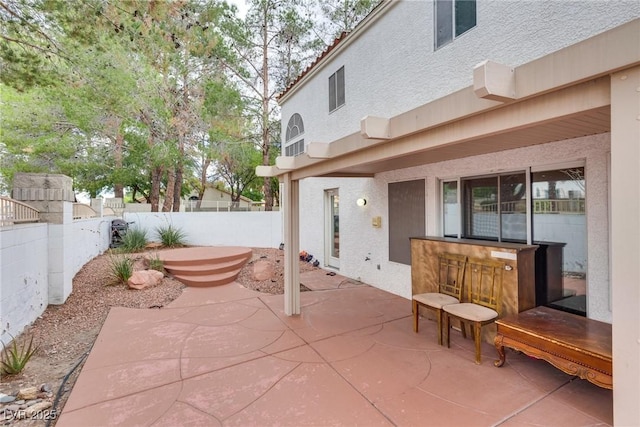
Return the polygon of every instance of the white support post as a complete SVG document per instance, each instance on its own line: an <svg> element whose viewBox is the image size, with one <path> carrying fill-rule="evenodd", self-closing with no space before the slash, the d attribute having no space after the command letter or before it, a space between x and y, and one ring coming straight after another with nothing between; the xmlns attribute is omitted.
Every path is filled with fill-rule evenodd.
<svg viewBox="0 0 640 427"><path fill-rule="evenodd" d="M640 66L611 75L611 281L612 291L613 367L614 425L640 425L640 342L640 273L638 262L640 255Z"/></svg>
<svg viewBox="0 0 640 427"><path fill-rule="evenodd" d="M289 316L300 314L300 283L299 260L299 180L291 180L291 173L284 174L284 193L282 199L284 223L284 256L285 267L284 276L284 308L285 314Z"/></svg>

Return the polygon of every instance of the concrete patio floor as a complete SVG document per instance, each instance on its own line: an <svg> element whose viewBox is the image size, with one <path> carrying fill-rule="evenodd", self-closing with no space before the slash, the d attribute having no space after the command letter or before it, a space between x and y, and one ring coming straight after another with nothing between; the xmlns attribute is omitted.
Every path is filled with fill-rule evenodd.
<svg viewBox="0 0 640 427"><path fill-rule="evenodd" d="M475 365L473 342L452 331L451 349L437 345L435 322L422 319L419 334L413 333L410 301L363 284L354 283L341 276L328 276L323 269L301 274L301 282L313 291L301 293L302 315L291 317L283 315L283 295L268 295L248 290L237 283L211 288L186 288L182 296L165 308L144 310L112 308L56 425L60 427L112 425L135 426L269 426L273 425L350 426L574 426L613 425L612 392L565 374L545 362L508 350L506 365L500 369L493 366L496 350L486 342L483 347L483 364Z"/></svg>

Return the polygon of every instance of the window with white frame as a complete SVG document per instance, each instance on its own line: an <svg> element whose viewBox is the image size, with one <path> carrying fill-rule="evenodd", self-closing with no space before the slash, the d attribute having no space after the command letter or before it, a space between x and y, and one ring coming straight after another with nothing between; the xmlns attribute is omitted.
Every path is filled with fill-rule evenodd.
<svg viewBox="0 0 640 427"><path fill-rule="evenodd" d="M460 216L458 182L456 179L451 181L443 181L442 186L442 223L443 235L446 237L460 237Z"/></svg>
<svg viewBox="0 0 640 427"><path fill-rule="evenodd" d="M333 74L329 78L329 112L333 111L345 104L345 73L344 66L339 69Z"/></svg>
<svg viewBox="0 0 640 427"><path fill-rule="evenodd" d="M436 49L441 47L449 43L455 38L461 35L476 26L477 21L476 12L476 0L435 0L435 45Z"/></svg>
<svg viewBox="0 0 640 427"><path fill-rule="evenodd" d="M302 154L304 151L304 141L303 137L304 131L304 127L303 120L300 114L296 113L291 116L291 117L288 123L285 136L285 156L296 156Z"/></svg>

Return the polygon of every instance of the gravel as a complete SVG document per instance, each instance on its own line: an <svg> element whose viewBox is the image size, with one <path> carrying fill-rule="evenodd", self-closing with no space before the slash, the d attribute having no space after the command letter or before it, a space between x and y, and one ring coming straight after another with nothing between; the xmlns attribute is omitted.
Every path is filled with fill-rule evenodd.
<svg viewBox="0 0 640 427"><path fill-rule="evenodd" d="M284 250L269 248L253 248L252 258L241 271L236 281L246 287L250 289L269 294L284 294ZM254 272L253 265L259 261L265 261L269 263L274 271L271 277L264 280L257 280L254 276ZM313 267L312 263L300 261L299 268L301 273L318 269L318 267ZM301 284L301 290L305 290Z"/></svg>

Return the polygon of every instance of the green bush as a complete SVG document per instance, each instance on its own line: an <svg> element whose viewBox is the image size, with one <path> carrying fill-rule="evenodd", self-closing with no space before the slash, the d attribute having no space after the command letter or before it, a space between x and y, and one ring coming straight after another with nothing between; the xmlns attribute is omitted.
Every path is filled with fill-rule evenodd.
<svg viewBox="0 0 640 427"><path fill-rule="evenodd" d="M114 256L109 260L111 261L110 268L111 277L116 284L126 284L128 280L133 273L133 260L126 256Z"/></svg>
<svg viewBox="0 0 640 427"><path fill-rule="evenodd" d="M126 252L139 252L145 249L148 242L146 230L137 228L133 228L128 230L124 236L122 242L121 251Z"/></svg>
<svg viewBox="0 0 640 427"><path fill-rule="evenodd" d="M12 337L12 345L8 348L3 344L3 353L0 362L0 373L7 375L12 375L19 374L23 370L30 359L37 350L37 347L33 347L33 337L31 337L28 346L23 341L22 346L18 347L17 340Z"/></svg>
<svg viewBox="0 0 640 427"><path fill-rule="evenodd" d="M181 230L170 225L166 227L157 227L156 232L158 235L163 246L169 248L182 247L186 245L186 234Z"/></svg>
<svg viewBox="0 0 640 427"><path fill-rule="evenodd" d="M160 271L160 272L165 273L163 260L160 259L157 253L153 256L153 257L149 258L149 269Z"/></svg>

